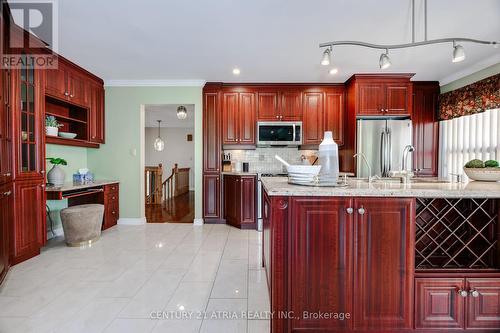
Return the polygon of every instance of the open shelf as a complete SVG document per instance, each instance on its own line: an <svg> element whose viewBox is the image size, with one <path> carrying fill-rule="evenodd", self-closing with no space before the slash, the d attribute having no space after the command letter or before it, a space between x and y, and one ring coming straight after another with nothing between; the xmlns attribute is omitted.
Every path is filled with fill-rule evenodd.
<svg viewBox="0 0 500 333"><path fill-rule="evenodd" d="M494 199L458 199L432 198L417 198L416 217L415 262L416 270L421 271L426 270L433 271L474 269L479 270L500 269L499 258L498 200Z"/></svg>
<svg viewBox="0 0 500 333"><path fill-rule="evenodd" d="M98 148L100 144L90 142L85 140L75 139L73 139L58 137L46 135L46 143L50 144L67 145L72 146L76 146L92 148Z"/></svg>

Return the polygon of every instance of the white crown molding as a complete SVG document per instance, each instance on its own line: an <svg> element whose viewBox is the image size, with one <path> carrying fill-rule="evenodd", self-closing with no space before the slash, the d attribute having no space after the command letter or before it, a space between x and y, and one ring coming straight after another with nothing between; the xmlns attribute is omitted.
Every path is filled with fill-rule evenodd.
<svg viewBox="0 0 500 333"><path fill-rule="evenodd" d="M146 224L146 218L144 217L140 218L119 218L118 222L118 225L142 225Z"/></svg>
<svg viewBox="0 0 500 333"><path fill-rule="evenodd" d="M482 60L460 71L448 76L444 78L439 81L440 86L442 86L465 77L486 68L500 63L500 53L497 54Z"/></svg>
<svg viewBox="0 0 500 333"><path fill-rule="evenodd" d="M114 87L203 87L207 81L204 80L105 80L105 86Z"/></svg>

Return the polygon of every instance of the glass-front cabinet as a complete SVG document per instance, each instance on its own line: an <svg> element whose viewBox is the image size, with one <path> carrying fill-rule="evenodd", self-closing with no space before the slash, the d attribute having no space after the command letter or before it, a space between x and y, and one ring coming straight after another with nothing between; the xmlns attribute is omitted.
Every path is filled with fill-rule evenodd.
<svg viewBox="0 0 500 333"><path fill-rule="evenodd" d="M25 66L15 70L16 74L16 81L18 88L16 98L18 102L15 106L16 120L16 126L15 127L19 129L16 134L18 145L17 144L16 174L16 178L23 178L44 177L45 170L44 159L43 105L40 97L41 80L42 71L36 69L31 66ZM24 63L28 63L28 54L22 54L22 59Z"/></svg>

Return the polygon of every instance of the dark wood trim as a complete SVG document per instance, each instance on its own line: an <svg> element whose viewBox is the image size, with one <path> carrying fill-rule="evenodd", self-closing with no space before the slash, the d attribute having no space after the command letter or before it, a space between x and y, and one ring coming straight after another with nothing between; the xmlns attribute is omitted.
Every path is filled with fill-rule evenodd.
<svg viewBox="0 0 500 333"><path fill-rule="evenodd" d="M46 136L46 138L45 142L48 144L64 145L69 146L74 146L92 148L99 148L99 144L83 140L75 139L64 138L60 137Z"/></svg>

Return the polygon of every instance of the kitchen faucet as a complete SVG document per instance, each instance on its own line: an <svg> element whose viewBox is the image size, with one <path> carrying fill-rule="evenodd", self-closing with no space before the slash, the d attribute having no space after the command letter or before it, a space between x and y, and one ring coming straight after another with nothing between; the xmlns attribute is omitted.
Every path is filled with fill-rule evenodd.
<svg viewBox="0 0 500 333"><path fill-rule="evenodd" d="M403 151L402 167L402 171L409 171L408 168L407 163L408 165L408 159L409 153L413 153L415 149L414 146L410 145L406 145Z"/></svg>
<svg viewBox="0 0 500 333"><path fill-rule="evenodd" d="M363 153L357 153L353 155L353 158L360 157L362 158L368 169L369 174L368 177L368 182L371 183L374 177L372 177L372 170L370 165L366 157Z"/></svg>

